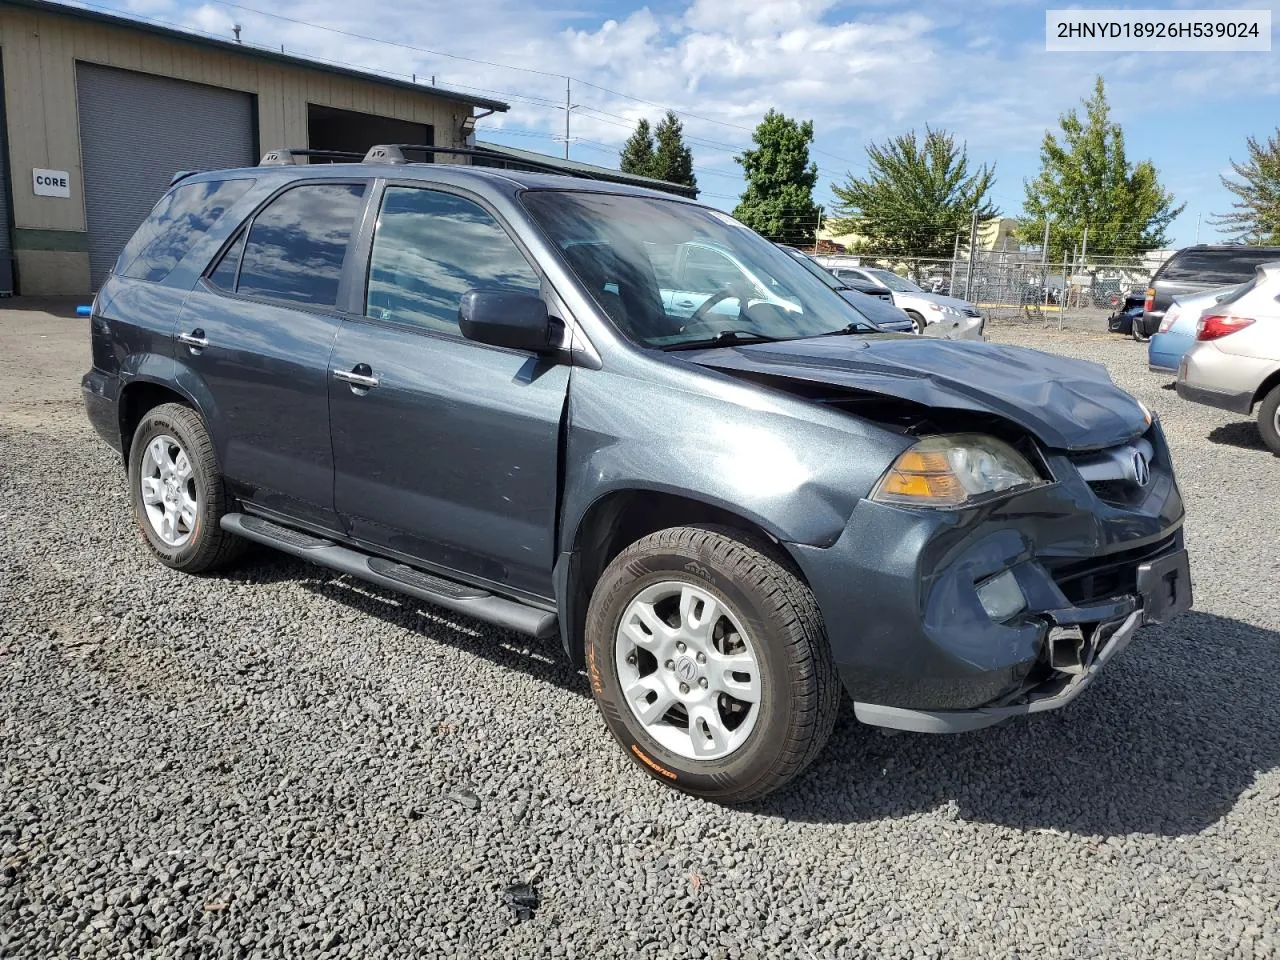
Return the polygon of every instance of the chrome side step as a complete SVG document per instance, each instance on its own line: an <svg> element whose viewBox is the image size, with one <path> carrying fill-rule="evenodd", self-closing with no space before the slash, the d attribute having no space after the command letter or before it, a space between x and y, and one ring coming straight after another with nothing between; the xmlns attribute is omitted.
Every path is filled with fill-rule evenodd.
<svg viewBox="0 0 1280 960"><path fill-rule="evenodd" d="M509 599L384 558L372 556L323 538L289 528L257 516L240 513L223 515L220 526L226 531L303 559L378 585L522 634L541 639L550 638L558 634L558 622L556 614Z"/></svg>

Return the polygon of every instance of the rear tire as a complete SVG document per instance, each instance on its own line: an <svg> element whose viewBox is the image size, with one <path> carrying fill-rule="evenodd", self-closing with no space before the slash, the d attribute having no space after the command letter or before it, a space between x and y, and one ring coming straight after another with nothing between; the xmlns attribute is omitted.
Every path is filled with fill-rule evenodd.
<svg viewBox="0 0 1280 960"><path fill-rule="evenodd" d="M165 565L191 574L222 568L240 557L249 543L222 530L219 523L228 505L214 445L198 413L185 405L171 403L157 406L145 414L135 431L129 452L128 479L134 515L142 536L156 558Z"/></svg>
<svg viewBox="0 0 1280 960"><path fill-rule="evenodd" d="M591 597L586 628L587 668L594 696L610 730L635 763L660 782L692 795L727 804L746 802L776 790L803 770L824 747L834 724L842 693L814 595L794 573L773 555L772 545L729 528L690 526L658 531L627 547L604 571Z"/></svg>
<svg viewBox="0 0 1280 960"><path fill-rule="evenodd" d="M1263 399L1258 412L1258 422L1263 441L1274 454L1280 455L1280 383L1270 390Z"/></svg>

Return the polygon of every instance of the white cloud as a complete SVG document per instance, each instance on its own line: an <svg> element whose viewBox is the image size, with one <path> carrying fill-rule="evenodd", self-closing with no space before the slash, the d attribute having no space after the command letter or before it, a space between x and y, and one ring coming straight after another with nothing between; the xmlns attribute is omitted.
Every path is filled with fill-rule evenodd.
<svg viewBox="0 0 1280 960"><path fill-rule="evenodd" d="M1034 158L1045 129L1090 91L1095 72L1105 73L1116 119L1123 124L1149 113L1154 103L1171 109L1190 102L1230 102L1234 97L1280 94L1280 61L1275 56L1046 54L1041 36L1012 32L1038 4L1016 0L978 0L962 5L940 0L916 0L909 12L890 0L756 0L691 0L672 9L557 9L527 5L521 0L468 0L464 3L420 4L413 0L383 0L374 6L341 0L244 0L245 4L277 16L264 16L211 1L162 15L229 38L231 22L244 24L244 40L406 76L435 74L440 84L511 102L511 114L486 119L480 129L513 131L522 147L558 152L551 137L563 131L564 73L588 82L574 84L573 134L588 141L575 146L575 157L607 164L639 116L657 119L662 110L586 85L594 84L716 121L684 118L706 193L737 194L733 153L749 143L749 131L769 107L816 123L818 164L830 175L864 167L862 144L929 123L953 131L979 163L997 156ZM433 55L428 49L560 75L546 76ZM174 0L125 0L140 13L165 9ZM307 23L396 41L401 47L344 36ZM1131 156L1148 157L1164 144L1128 143ZM1016 179L997 182L1001 192L1021 194Z"/></svg>

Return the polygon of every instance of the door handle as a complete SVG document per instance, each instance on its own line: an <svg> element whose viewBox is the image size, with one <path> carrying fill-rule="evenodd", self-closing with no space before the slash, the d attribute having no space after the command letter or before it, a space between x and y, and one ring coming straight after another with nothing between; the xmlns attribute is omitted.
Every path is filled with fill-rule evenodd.
<svg viewBox="0 0 1280 960"><path fill-rule="evenodd" d="M177 339L181 343L193 349L202 349L207 347L209 342L202 329L198 328L187 334L180 334Z"/></svg>
<svg viewBox="0 0 1280 960"><path fill-rule="evenodd" d="M347 383L357 388L370 389L378 385L379 379L374 376L356 372L359 368L370 369L366 364L359 364L353 371L335 370L331 371L334 378Z"/></svg>

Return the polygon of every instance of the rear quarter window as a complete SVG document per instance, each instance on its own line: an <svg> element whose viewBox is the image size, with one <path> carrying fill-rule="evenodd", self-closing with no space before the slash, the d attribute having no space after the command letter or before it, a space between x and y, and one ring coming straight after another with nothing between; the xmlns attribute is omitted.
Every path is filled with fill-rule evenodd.
<svg viewBox="0 0 1280 960"><path fill-rule="evenodd" d="M1158 280L1198 282L1213 285L1224 285L1246 281L1254 274L1257 266L1264 263L1280 261L1280 250L1242 246L1237 250L1185 250L1175 255L1156 276Z"/></svg>
<svg viewBox="0 0 1280 960"><path fill-rule="evenodd" d="M122 251L113 270L116 275L153 282L163 281L186 255L192 247L255 182L251 179L209 180L179 185L165 194Z"/></svg>

